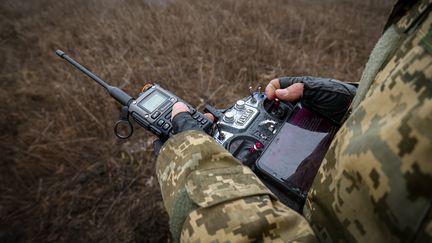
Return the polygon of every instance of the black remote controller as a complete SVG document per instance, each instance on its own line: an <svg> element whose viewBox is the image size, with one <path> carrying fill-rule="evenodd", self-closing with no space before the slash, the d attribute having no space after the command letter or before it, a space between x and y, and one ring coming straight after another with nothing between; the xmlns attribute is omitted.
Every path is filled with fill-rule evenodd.
<svg viewBox="0 0 432 243"><path fill-rule="evenodd" d="M150 131L164 141L174 134L172 133L171 114L173 105L177 102L181 102L187 105L189 108L191 116L197 121L197 123L205 132L210 133L212 128L213 123L206 118L203 114L197 111L190 105L170 92L162 88L159 85L155 84L150 86L144 92L140 94L138 98L129 104L129 111L133 119L143 127Z"/></svg>

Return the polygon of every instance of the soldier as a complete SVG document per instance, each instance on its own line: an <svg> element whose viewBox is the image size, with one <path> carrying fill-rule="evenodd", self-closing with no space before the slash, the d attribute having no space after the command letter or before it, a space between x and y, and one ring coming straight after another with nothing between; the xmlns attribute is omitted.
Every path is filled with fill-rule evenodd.
<svg viewBox="0 0 432 243"><path fill-rule="evenodd" d="M333 141L308 194L302 215L281 204L253 173L249 168L243 166L227 151L197 127L187 112L187 107L180 103L175 105L172 115L175 135L164 144L157 161L157 173L174 240L189 242L289 241L318 242L432 242L431 200L432 194L432 100L432 19L430 11L432 0L397 1L383 34L373 51L363 73L357 93L352 103L350 114ZM313 90L337 93L338 88L329 90L329 80L307 78L284 78L272 80L266 88L268 98L278 97L282 99L292 101L300 98L307 102L319 101L321 92L313 94ZM330 107L330 111L346 111L351 99L346 99L335 107Z"/></svg>

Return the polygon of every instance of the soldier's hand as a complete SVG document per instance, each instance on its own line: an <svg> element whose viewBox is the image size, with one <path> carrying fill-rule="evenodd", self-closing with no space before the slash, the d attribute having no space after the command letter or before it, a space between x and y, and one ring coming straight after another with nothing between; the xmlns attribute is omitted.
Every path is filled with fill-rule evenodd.
<svg viewBox="0 0 432 243"><path fill-rule="evenodd" d="M183 103L182 102L178 102L173 105L173 106L171 118L173 127L173 133L176 134L185 131L190 130L194 130L203 131L201 127L199 127L198 123L194 120L189 112L189 108ZM210 121L214 122L214 116L209 113L204 114Z"/></svg>
<svg viewBox="0 0 432 243"><path fill-rule="evenodd" d="M300 82L296 83L291 84L293 85L282 86L280 80L284 78L280 78L278 79L274 79L269 82L265 89L265 93L268 99L273 100L276 98L281 99L279 100L291 102L299 100L303 95L304 88L304 84Z"/></svg>
<svg viewBox="0 0 432 243"><path fill-rule="evenodd" d="M178 102L173 105L171 117L173 128L173 133L176 134L185 131L189 130L193 130L204 131L199 126L195 120L194 120L189 112L189 109L184 103ZM154 153L155 151L156 156L158 155L163 143L160 139L156 139L153 143ZM204 114L210 121L214 122L214 117L209 112Z"/></svg>
<svg viewBox="0 0 432 243"><path fill-rule="evenodd" d="M356 87L352 85L333 79L306 76L304 77L283 77L276 79L270 81L265 90L266 96L271 100L278 98L281 100L291 102L301 100L304 105L334 121L341 122L347 111L356 92Z"/></svg>

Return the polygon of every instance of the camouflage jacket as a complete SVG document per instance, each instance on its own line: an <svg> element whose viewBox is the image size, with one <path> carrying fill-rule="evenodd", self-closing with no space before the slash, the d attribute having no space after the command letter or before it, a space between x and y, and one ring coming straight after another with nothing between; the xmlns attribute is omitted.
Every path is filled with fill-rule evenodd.
<svg viewBox="0 0 432 243"><path fill-rule="evenodd" d="M432 20L430 12L431 0L423 0L418 2L402 1L410 6L397 4L387 31L395 33L392 47L383 53L377 68L363 78L368 81L360 83L360 91L351 114L336 136L321 166L308 195L303 216L281 204L253 173L249 168L243 166L225 150L204 133L193 131L183 132L169 139L162 148L157 161L157 173L166 209L170 217L170 226L175 240L186 242L259 242L264 241L287 242L295 241L314 242L432 242L431 200L432 168ZM382 49L378 43L376 49Z"/></svg>

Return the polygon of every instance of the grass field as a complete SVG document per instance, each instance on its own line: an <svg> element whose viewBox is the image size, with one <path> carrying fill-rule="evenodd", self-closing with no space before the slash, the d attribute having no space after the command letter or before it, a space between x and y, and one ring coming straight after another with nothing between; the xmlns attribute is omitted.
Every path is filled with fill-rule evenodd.
<svg viewBox="0 0 432 243"><path fill-rule="evenodd" d="M270 79L284 75L314 75L335 78L346 81L357 81L371 49L381 32L391 7L391 1L357 0L171 0L160 1L140 0L60 0L56 1L42 0L5 0L0 2L0 52L2 59L0 66L1 161L0 176L0 242L170 242L167 216L164 210L154 169L155 158L152 151L153 136L136 125L134 137L126 141L117 140L112 131L113 124L118 119L119 107L99 86L53 54L56 49L61 49L111 83L136 96L145 82L158 83L199 108L208 103L221 108L246 95L248 86L265 85Z"/></svg>

